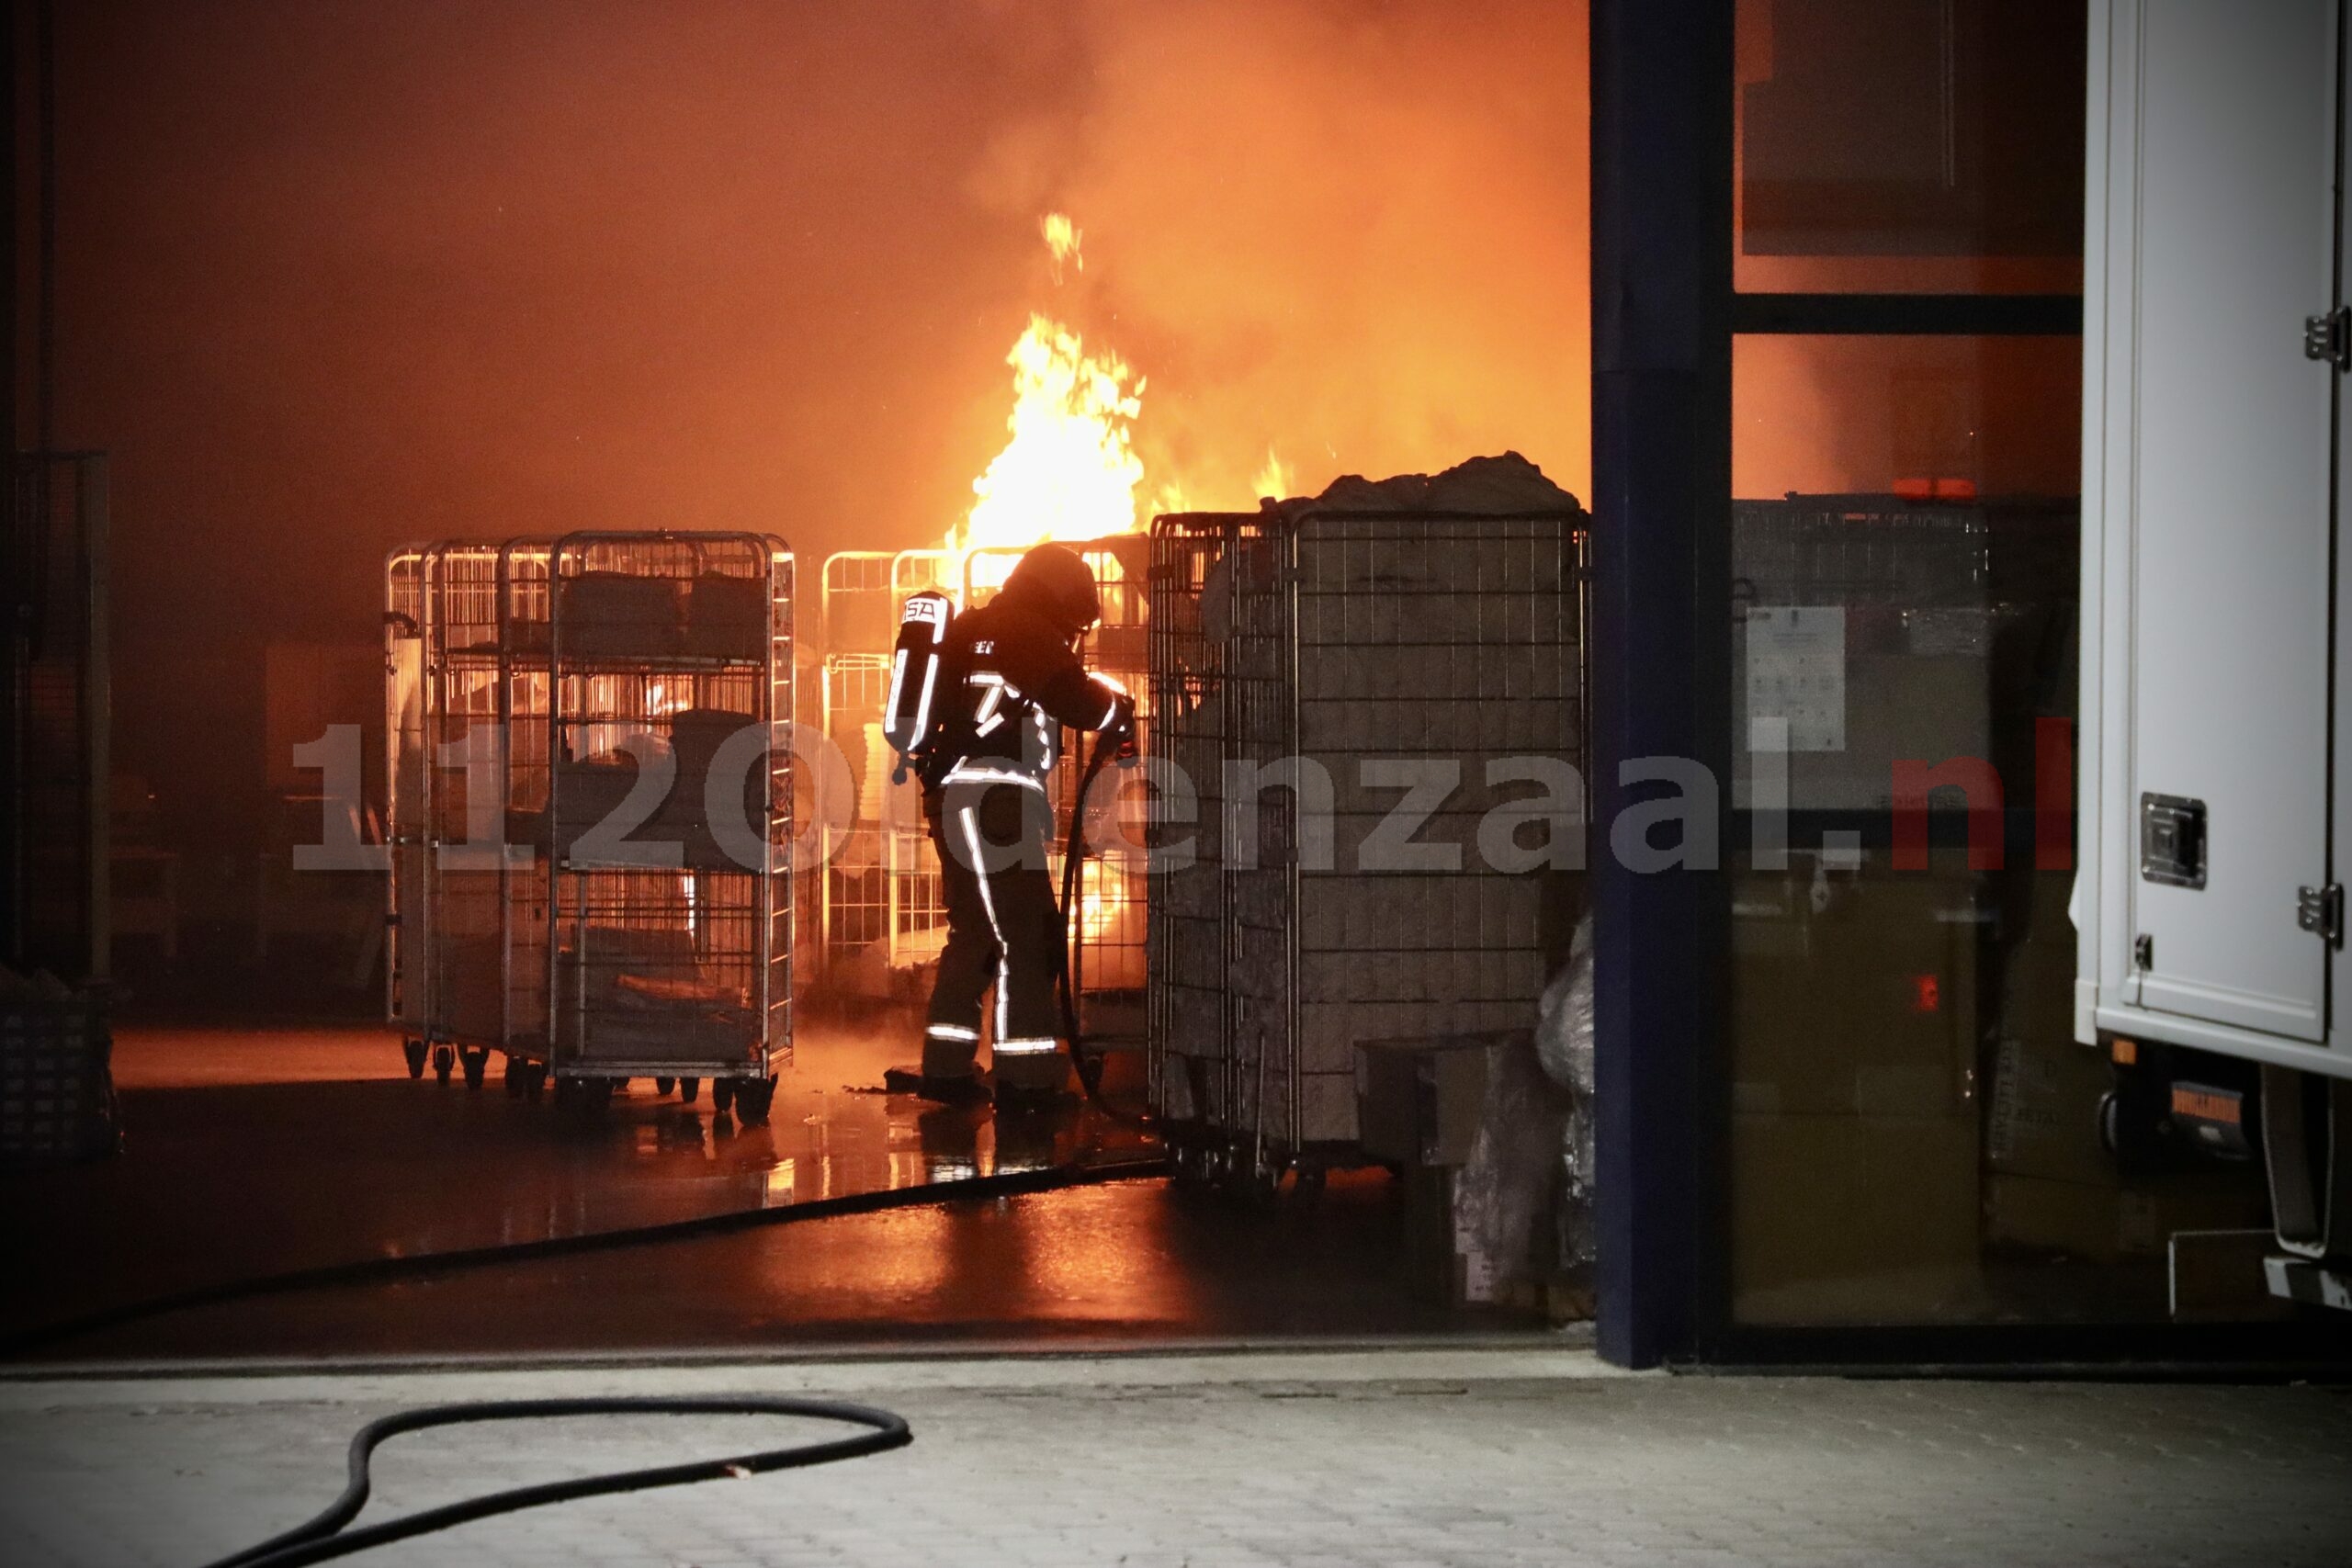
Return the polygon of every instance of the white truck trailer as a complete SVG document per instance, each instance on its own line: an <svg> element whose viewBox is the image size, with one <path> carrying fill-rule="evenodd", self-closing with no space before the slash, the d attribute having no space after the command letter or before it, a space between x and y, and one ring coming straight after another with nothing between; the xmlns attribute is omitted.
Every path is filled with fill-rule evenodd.
<svg viewBox="0 0 2352 1568"><path fill-rule="evenodd" d="M2346 950L2345 859L2352 853L2352 708L2342 607L2352 602L2352 560L2340 546L2352 466L2345 383L2352 371L2352 310L2346 305L2346 7L2337 1L2095 0L2091 8L2084 360L2082 674L2075 1036L2128 1062L2151 1045L2175 1064L2171 1108L2179 1122L2220 1145L2234 1139L2267 1164L2277 1235L2267 1275L2274 1294L2352 1307L2352 958ZM2207 1094L2195 1080L2232 1073L2245 1092Z"/></svg>

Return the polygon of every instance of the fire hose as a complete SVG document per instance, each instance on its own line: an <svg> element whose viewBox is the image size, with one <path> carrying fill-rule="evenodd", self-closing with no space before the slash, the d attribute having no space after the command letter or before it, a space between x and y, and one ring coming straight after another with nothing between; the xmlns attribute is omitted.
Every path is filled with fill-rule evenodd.
<svg viewBox="0 0 2352 1568"><path fill-rule="evenodd" d="M334 1505L301 1525L207 1565L210 1568L289 1568L341 1557L492 1516L558 1503L822 1464L904 1447L913 1440L905 1418L877 1408L831 1401L759 1397L674 1398L655 1396L474 1402L413 1408L372 1421L356 1432L348 1450L348 1482ZM413 1513L363 1529L346 1530L370 1497L372 1454L387 1440L405 1433L466 1424L570 1417L649 1416L773 1416L836 1421L871 1428L861 1435L717 1458L514 1487Z"/></svg>
<svg viewBox="0 0 2352 1568"><path fill-rule="evenodd" d="M1087 802L1092 786L1106 764L1114 761L1128 766L1133 755L1125 740L1114 744L1114 737L1106 732L1096 739L1077 786L1066 840L1059 909L1063 938L1058 951L1057 987L1065 1034L1069 1043L1073 1066L1085 1097L1106 1117L1124 1125L1147 1129L1155 1124L1149 1114L1128 1111L1112 1105L1102 1090L1104 1054L1087 1050L1077 1002L1083 975L1082 953L1083 923L1080 912Z"/></svg>
<svg viewBox="0 0 2352 1568"><path fill-rule="evenodd" d="M214 1562L208 1568L288 1568L335 1559L494 1516L563 1502L823 1464L904 1447L913 1439L905 1418L888 1411L841 1402L788 1398L655 1396L471 1402L412 1408L370 1422L355 1434L347 1453L347 1485L334 1503L305 1523ZM348 1529L370 1497L372 1456L385 1442L404 1434L460 1425L535 1419L650 1416L772 1416L836 1421L870 1428L859 1436L517 1487L424 1509L364 1529ZM192 1308L291 1292L395 1280L473 1268L715 1235L764 1224L822 1219L901 1207L997 1198L1161 1174L1163 1161L1149 1158L975 1178L776 1209L741 1211L650 1226L296 1270L155 1298L22 1332L0 1341L0 1358L14 1358L71 1338ZM1106 763L1126 760L1107 735L1097 740L1082 773L1067 839L1061 905L1063 933L1058 976L1061 1009L1077 1075L1088 1099L1104 1114L1126 1125L1148 1125L1149 1118L1112 1106L1102 1092L1102 1055L1086 1051L1078 1012L1082 925L1072 919L1082 881L1086 796Z"/></svg>
<svg viewBox="0 0 2352 1568"><path fill-rule="evenodd" d="M761 1228L904 1209L984 1201L1125 1180L1151 1179L1165 1174L1164 1160L1152 1156L962 1178L774 1207L735 1210L694 1218L531 1240L323 1265L174 1292L23 1330L0 1337L0 1360L17 1359L62 1342L185 1311L305 1291L393 1283L486 1267L538 1261L597 1252L701 1239Z"/></svg>
<svg viewBox="0 0 2352 1568"><path fill-rule="evenodd" d="M1165 1159L1149 1156L972 1177L792 1204L735 1211L640 1226L319 1266L176 1292L0 1336L0 1361L17 1359L70 1340L186 1311L298 1292L398 1282L484 1267L539 1261L600 1251L707 1238L756 1228L909 1208L988 1201L1165 1175ZM1060 951L1060 1002L1078 1074L1088 1098L1105 1114L1129 1125L1147 1125L1149 1119L1106 1103L1101 1092L1101 1057L1085 1052L1078 1021L1069 939ZM1076 935L1067 911L1073 907L1083 848L1083 800L1088 789L1116 753L1106 736L1096 744L1084 771L1067 846L1062 902L1065 938Z"/></svg>
<svg viewBox="0 0 2352 1568"><path fill-rule="evenodd" d="M902 1447L913 1440L906 1421L891 1412L837 1402L760 1397L673 1398L655 1396L477 1402L419 1407L379 1418L356 1433L348 1451L348 1484L335 1503L305 1524L209 1564L209 1568L290 1568L336 1558L496 1515L561 1502L815 1465ZM546 1418L662 1416L787 1416L847 1422L873 1428L862 1436L514 1488L427 1509L360 1530L345 1529L368 1500L372 1455L384 1442L405 1433L462 1424ZM478 1268L718 1235L771 1224L808 1222L911 1207L985 1201L1161 1175L1161 1159L1138 1159L970 1178L770 1209L746 1210L645 1226L312 1268L177 1292L17 1333L0 1341L0 1359L14 1359L68 1339L189 1309L307 1290L384 1283Z"/></svg>

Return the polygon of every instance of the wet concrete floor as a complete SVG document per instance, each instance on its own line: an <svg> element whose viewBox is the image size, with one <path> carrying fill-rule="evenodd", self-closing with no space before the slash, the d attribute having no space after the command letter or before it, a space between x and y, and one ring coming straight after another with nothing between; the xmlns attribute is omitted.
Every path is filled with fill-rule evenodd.
<svg viewBox="0 0 2352 1568"><path fill-rule="evenodd" d="M622 1228L1004 1171L1130 1158L1149 1149L1143 1136L1089 1108L1001 1128L987 1109L945 1109L877 1092L884 1069L909 1055L912 1026L806 1025L766 1126L749 1126L640 1080L600 1112L581 1112L503 1094L495 1065L483 1089L408 1079L394 1034L380 1029L124 1029L116 1045L128 1146L119 1160L0 1178L0 1247L21 1263L0 1282L0 1335L167 1293L301 1268ZM310 1292L176 1314L59 1345L44 1354L61 1359L632 1350L984 1339L1166 1340L1440 1331L1493 1325L1449 1313L1405 1266L1397 1194L1376 1172L1257 1213L1149 1180L996 1201L765 1226L750 1233L374 1286Z"/></svg>

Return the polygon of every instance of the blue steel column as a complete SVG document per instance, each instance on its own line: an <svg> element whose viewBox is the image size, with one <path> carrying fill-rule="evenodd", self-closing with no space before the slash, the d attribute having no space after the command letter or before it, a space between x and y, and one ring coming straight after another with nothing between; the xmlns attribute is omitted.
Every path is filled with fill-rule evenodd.
<svg viewBox="0 0 2352 1568"><path fill-rule="evenodd" d="M1595 582L1592 650L1598 1144L1599 1346L1606 1359L1637 1367L1691 1353L1704 1333L1727 1239L1715 1194L1726 1129L1721 1070L1727 911L1721 872L1708 866L1637 875L1608 852L1608 825L1662 786L1621 784L1620 763L1643 757L1697 758L1728 791L1730 612L1728 581L1733 0L1590 0Z"/></svg>

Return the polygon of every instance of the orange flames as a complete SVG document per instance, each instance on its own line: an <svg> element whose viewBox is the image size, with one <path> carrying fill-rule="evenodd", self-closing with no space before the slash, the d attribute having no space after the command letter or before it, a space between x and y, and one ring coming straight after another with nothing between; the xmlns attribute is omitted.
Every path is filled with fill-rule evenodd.
<svg viewBox="0 0 2352 1568"><path fill-rule="evenodd" d="M965 522L948 536L951 549L1022 547L1048 539L1078 541L1129 532L1136 527L1136 489L1143 477L1143 465L1133 450L1131 424L1140 412L1144 384L1115 354L1091 355L1078 333L1041 314L1035 314L1006 360L1014 371L1015 404L1007 423L1011 439L973 484L976 501Z"/></svg>
<svg viewBox="0 0 2352 1568"><path fill-rule="evenodd" d="M1256 496L1282 499L1290 495L1293 473L1270 445L1265 462L1253 481L1253 490Z"/></svg>
<svg viewBox="0 0 2352 1568"><path fill-rule="evenodd" d="M1137 502L1146 469L1134 444L1134 426L1142 414L1146 381L1113 351L1091 352L1079 331L1044 313L1034 313L1005 361L1012 368L1014 398L1007 443L973 484L975 502L963 523L950 530L945 545L953 551L1023 547L1046 540L1078 542L1137 532L1145 519ZM1057 285L1084 267L1082 231L1066 213L1050 212L1038 223ZM1165 477L1148 492L1151 513L1188 510L1198 504L1180 480ZM1285 495L1292 475L1270 446L1256 481L1256 494Z"/></svg>

